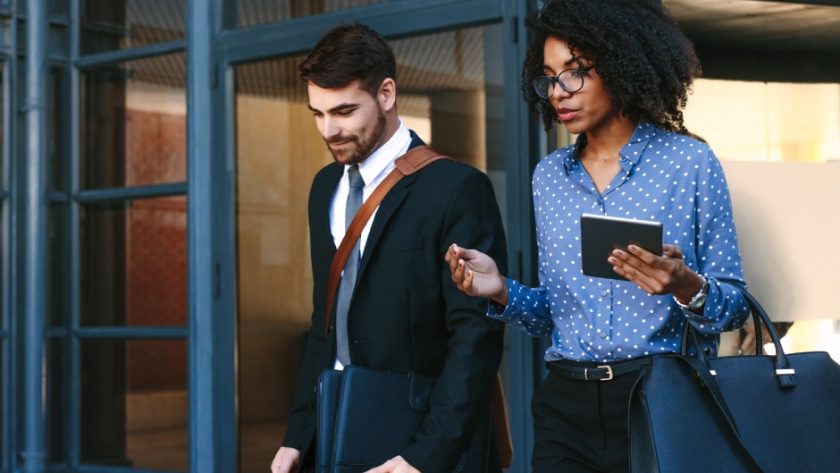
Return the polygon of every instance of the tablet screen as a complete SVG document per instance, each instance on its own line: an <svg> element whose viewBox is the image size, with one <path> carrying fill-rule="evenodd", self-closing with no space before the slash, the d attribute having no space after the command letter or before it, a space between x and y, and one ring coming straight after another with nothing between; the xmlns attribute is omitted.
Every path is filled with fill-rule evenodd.
<svg viewBox="0 0 840 473"><path fill-rule="evenodd" d="M594 214L582 214L581 219L582 266L584 275L621 280L627 280L613 271L612 266L607 260L613 250L617 248L626 249L628 245L634 244L658 255L662 255L662 222L638 220Z"/></svg>

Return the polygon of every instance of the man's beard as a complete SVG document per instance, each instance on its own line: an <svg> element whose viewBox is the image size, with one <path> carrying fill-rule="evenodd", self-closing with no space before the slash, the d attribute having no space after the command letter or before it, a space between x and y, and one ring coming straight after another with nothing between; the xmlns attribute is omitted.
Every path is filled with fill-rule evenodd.
<svg viewBox="0 0 840 473"><path fill-rule="evenodd" d="M384 113L380 112L377 117L376 123L370 133L361 136L357 135L352 136L350 140L343 145L347 148L336 150L330 146L330 141L325 140L328 148L336 162L343 164L354 164L361 163L373 152L375 147L379 144L386 127L386 119ZM347 141L346 137L333 141L342 142Z"/></svg>

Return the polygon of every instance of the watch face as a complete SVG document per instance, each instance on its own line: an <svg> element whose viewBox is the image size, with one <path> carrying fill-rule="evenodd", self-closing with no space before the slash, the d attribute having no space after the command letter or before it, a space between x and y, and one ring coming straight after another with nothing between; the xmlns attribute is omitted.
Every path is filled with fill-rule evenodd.
<svg viewBox="0 0 840 473"><path fill-rule="evenodd" d="M703 278L703 284L700 291L689 301L688 306L690 310L697 310L703 307L706 301L708 293L708 280L705 278Z"/></svg>
<svg viewBox="0 0 840 473"><path fill-rule="evenodd" d="M688 306L690 310L695 310L701 308L705 303L707 296L707 294L703 292L699 293L689 302Z"/></svg>

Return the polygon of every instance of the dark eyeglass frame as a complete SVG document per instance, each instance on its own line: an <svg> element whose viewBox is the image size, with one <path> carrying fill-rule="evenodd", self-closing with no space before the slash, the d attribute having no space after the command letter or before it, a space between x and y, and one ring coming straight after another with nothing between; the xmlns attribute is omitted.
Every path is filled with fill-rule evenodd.
<svg viewBox="0 0 840 473"><path fill-rule="evenodd" d="M549 86L555 86L559 85L561 89L568 93L575 93L582 89L584 85L585 73L594 68L594 66L582 67L584 66L578 66L578 67L566 69L554 76L541 76L535 77L532 81L532 85L538 97L543 100L550 100L550 93L544 96L541 92L540 87L538 87L538 81L546 79L549 81ZM579 74L580 86L573 90L566 85L560 78L560 76L571 71Z"/></svg>

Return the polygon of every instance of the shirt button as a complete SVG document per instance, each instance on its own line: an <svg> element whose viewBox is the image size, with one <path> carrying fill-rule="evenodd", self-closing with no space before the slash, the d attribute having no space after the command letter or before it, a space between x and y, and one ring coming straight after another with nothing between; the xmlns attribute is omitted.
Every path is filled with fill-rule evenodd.
<svg viewBox="0 0 840 473"><path fill-rule="evenodd" d="M604 297L608 296L610 292L610 290L605 288L601 290L601 295Z"/></svg>
<svg viewBox="0 0 840 473"><path fill-rule="evenodd" d="M606 339L608 338L608 336L606 332L601 332L600 334L601 338Z"/></svg>

